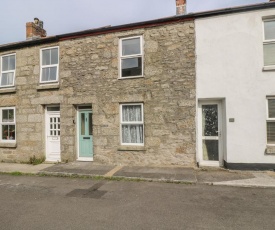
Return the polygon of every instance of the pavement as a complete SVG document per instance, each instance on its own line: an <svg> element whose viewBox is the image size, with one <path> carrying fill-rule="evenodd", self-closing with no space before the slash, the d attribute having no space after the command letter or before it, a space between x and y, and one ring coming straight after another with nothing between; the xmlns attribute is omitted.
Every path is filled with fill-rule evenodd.
<svg viewBox="0 0 275 230"><path fill-rule="evenodd" d="M219 186L251 187L271 188L275 188L275 171L245 171L229 170L221 168L190 168L175 166L168 167L130 166L98 165L93 162L73 162L67 163L51 164L45 163L37 165L10 163L0 163L0 173L12 173L16 174L20 173L25 174L43 175L54 176L67 176L90 177L104 177L107 179L112 179L117 180L122 179L167 182L177 183L198 184L205 184Z"/></svg>

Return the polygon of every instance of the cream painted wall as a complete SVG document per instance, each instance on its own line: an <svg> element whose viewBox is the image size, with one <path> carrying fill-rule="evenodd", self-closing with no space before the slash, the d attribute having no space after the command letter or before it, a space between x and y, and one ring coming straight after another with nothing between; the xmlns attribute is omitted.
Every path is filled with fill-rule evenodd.
<svg viewBox="0 0 275 230"><path fill-rule="evenodd" d="M209 98L225 98L225 104L226 110L225 115L226 120L223 125L226 126L226 135L224 136L226 143L226 155L225 160L229 163L275 163L275 156L265 155L266 143L266 96L275 96L275 71L263 71L263 30L262 17L267 16L275 15L275 9L268 9L242 13L238 13L199 19L195 20L196 36L196 48L197 62L196 66L197 82L197 100ZM235 118L235 123L229 122L229 118Z"/></svg>

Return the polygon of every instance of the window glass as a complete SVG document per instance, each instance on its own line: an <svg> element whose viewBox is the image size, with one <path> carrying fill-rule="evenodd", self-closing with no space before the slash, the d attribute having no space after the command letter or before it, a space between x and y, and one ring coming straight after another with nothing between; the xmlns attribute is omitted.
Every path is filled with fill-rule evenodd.
<svg viewBox="0 0 275 230"><path fill-rule="evenodd" d="M42 68L42 81L52 81L56 80L57 76L57 67L45 67L47 68Z"/></svg>
<svg viewBox="0 0 275 230"><path fill-rule="evenodd" d="M122 59L122 77L138 76L142 75L142 58L140 57L136 57L138 58L134 58Z"/></svg>
<svg viewBox="0 0 275 230"><path fill-rule="evenodd" d="M141 105L123 105L122 110L122 121L126 122L131 121L142 121L142 118Z"/></svg>
<svg viewBox="0 0 275 230"><path fill-rule="evenodd" d="M53 48L55 49L51 49L51 64L58 64L58 48Z"/></svg>
<svg viewBox="0 0 275 230"><path fill-rule="evenodd" d="M14 110L12 109L3 109L2 112L2 122L13 122L14 120Z"/></svg>
<svg viewBox="0 0 275 230"><path fill-rule="evenodd" d="M3 57L2 58L2 71L16 70L15 69L15 55L11 55Z"/></svg>
<svg viewBox="0 0 275 230"><path fill-rule="evenodd" d="M122 142L125 143L143 143L143 125L122 125Z"/></svg>
<svg viewBox="0 0 275 230"><path fill-rule="evenodd" d="M275 20L271 21L265 21L264 24L265 40L270 40L275 39Z"/></svg>
<svg viewBox="0 0 275 230"><path fill-rule="evenodd" d="M13 81L14 73L12 72L8 73L2 73L1 84L1 86L4 86L13 85Z"/></svg>
<svg viewBox="0 0 275 230"><path fill-rule="evenodd" d="M50 49L46 49L48 50L43 50L42 53L42 65L50 65L51 64L50 61Z"/></svg>
<svg viewBox="0 0 275 230"><path fill-rule="evenodd" d="M93 135L93 130L92 117L92 113L89 113L89 135Z"/></svg>
<svg viewBox="0 0 275 230"><path fill-rule="evenodd" d="M268 99L268 117L271 118L275 118L275 99Z"/></svg>
<svg viewBox="0 0 275 230"><path fill-rule="evenodd" d="M264 44L264 65L266 66L271 65L275 65L275 43L270 43L268 44Z"/></svg>
<svg viewBox="0 0 275 230"><path fill-rule="evenodd" d="M2 140L15 140L15 125L2 125Z"/></svg>
<svg viewBox="0 0 275 230"><path fill-rule="evenodd" d="M275 144L275 122L267 122L267 144Z"/></svg>
<svg viewBox="0 0 275 230"><path fill-rule="evenodd" d="M81 113L81 135L85 135L86 131L85 130L85 113Z"/></svg>
<svg viewBox="0 0 275 230"><path fill-rule="evenodd" d="M58 106L56 107L47 107L47 111L60 111L60 107Z"/></svg>
<svg viewBox="0 0 275 230"><path fill-rule="evenodd" d="M142 54L141 53L140 40L140 38L134 38L132 39L122 40L122 54L123 56L128 55Z"/></svg>

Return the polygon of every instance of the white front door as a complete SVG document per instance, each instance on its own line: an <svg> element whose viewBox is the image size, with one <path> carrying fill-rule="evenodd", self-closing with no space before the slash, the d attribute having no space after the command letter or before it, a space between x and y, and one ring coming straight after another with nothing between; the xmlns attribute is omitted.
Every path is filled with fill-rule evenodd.
<svg viewBox="0 0 275 230"><path fill-rule="evenodd" d="M204 166L221 166L223 165L222 130L222 119L221 102L217 101L202 101L204 102L199 102L199 106L198 110L199 114L198 118L199 120L198 124L199 124L198 130L199 136L198 147L199 157L198 155L199 165Z"/></svg>
<svg viewBox="0 0 275 230"><path fill-rule="evenodd" d="M46 161L50 161L54 162L61 161L60 152L60 107L58 106L49 106L47 107L46 108Z"/></svg>

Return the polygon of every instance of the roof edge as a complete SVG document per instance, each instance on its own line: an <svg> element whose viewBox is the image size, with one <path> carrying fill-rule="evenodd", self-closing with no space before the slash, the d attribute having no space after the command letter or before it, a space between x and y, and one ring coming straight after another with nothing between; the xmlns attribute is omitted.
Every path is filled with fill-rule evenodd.
<svg viewBox="0 0 275 230"><path fill-rule="evenodd" d="M230 14L234 13L247 12L251 11L271 8L275 8L275 2L267 2L265 3L255 4L251 5L247 5L234 7L202 12L185 14L186 15L179 15L158 19L127 24L120 25L116 26L109 26L93 29L76 32L58 35L34 40L24 41L19 42L0 45L0 52L4 51L26 47L55 42L71 39L73 39L90 36L94 36L107 33L116 32L141 28L145 28L163 25L166 24L186 21L195 20L199 18L205 18L214 16Z"/></svg>

